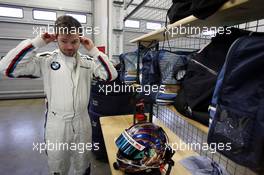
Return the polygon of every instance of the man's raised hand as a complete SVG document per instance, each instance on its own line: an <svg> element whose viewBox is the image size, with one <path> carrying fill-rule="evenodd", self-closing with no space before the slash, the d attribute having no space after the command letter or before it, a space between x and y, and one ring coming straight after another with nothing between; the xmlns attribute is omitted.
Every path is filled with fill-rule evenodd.
<svg viewBox="0 0 264 175"><path fill-rule="evenodd" d="M89 51L94 47L94 44L92 40L86 37L80 37L80 41L83 46Z"/></svg>
<svg viewBox="0 0 264 175"><path fill-rule="evenodd" d="M56 40L56 35L54 34L50 34L46 32L47 33L43 33L41 36L41 37L46 43L47 44Z"/></svg>

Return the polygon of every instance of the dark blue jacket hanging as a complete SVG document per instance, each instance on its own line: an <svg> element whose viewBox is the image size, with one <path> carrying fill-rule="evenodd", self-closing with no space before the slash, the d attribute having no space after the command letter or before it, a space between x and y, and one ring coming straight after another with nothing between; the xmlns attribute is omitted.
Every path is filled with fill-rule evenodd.
<svg viewBox="0 0 264 175"><path fill-rule="evenodd" d="M216 86L213 97L212 104L210 108L210 114L212 121L209 131L208 139L208 143L222 143L231 145L231 150L217 150L237 163L251 168L254 170L263 170L264 164L264 37L256 36L245 36L247 37L242 37L234 42L229 51L223 67L218 77Z"/></svg>

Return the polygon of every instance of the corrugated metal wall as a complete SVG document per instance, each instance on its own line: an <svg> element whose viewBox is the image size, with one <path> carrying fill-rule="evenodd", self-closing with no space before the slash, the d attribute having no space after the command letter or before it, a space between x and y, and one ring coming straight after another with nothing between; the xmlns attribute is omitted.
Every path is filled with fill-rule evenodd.
<svg viewBox="0 0 264 175"><path fill-rule="evenodd" d="M154 31L146 28L146 26L147 22L156 23L160 23L163 27L165 24L167 10L171 4L171 2L167 1L165 3L159 0L150 0L134 14L128 19L131 20L136 20L140 22L140 26L138 29L125 27L124 30L124 52L134 51L138 48L137 47L136 43L130 43L129 41L152 31ZM132 10L136 8L136 6L142 2L142 0L134 0L132 4L126 9L126 13L129 14ZM126 0L126 4L128 4L129 0Z"/></svg>

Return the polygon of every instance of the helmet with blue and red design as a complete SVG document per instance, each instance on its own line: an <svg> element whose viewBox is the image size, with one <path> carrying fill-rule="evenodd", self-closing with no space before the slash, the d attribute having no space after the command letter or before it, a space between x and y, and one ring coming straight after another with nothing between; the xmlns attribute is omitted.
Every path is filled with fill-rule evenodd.
<svg viewBox="0 0 264 175"><path fill-rule="evenodd" d="M113 163L115 168L130 174L146 174L150 173L151 174L160 174L165 168L166 164L173 165L173 161L171 159L174 153L174 152L171 148L168 143L168 138L166 134L162 128L152 123L144 122L146 123L138 123L125 130L117 139L115 143L119 149L117 155L117 162Z"/></svg>

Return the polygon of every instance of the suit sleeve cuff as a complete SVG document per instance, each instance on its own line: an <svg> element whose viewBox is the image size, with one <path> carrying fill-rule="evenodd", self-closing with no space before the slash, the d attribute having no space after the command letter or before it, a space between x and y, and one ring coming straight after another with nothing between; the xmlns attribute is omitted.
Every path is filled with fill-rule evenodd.
<svg viewBox="0 0 264 175"><path fill-rule="evenodd" d="M36 48L40 48L46 45L46 42L39 36L35 38L32 40L32 45Z"/></svg>
<svg viewBox="0 0 264 175"><path fill-rule="evenodd" d="M93 47L89 52L88 50L88 55L94 57L95 57L100 54L100 52L97 47Z"/></svg>

